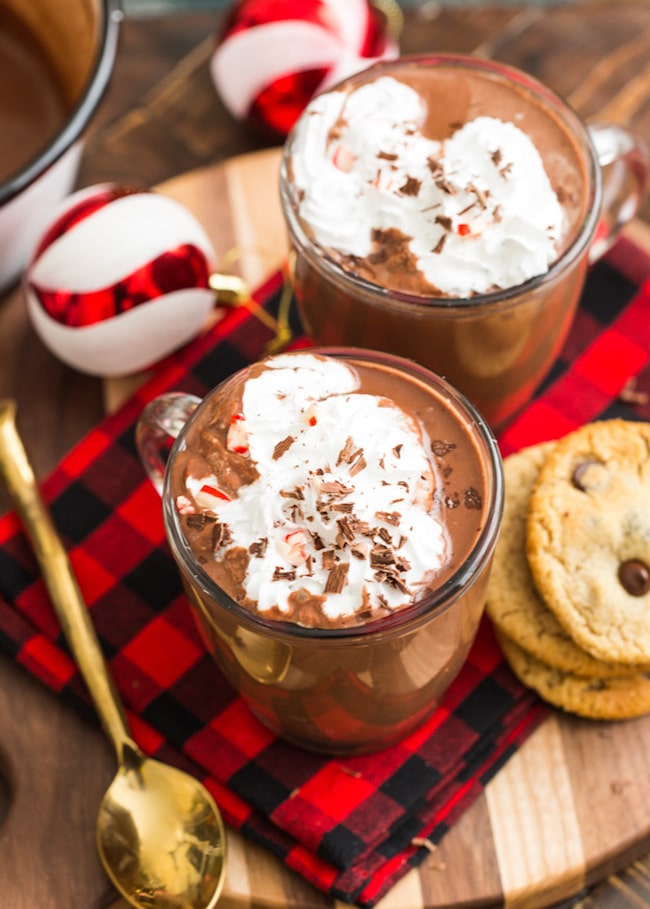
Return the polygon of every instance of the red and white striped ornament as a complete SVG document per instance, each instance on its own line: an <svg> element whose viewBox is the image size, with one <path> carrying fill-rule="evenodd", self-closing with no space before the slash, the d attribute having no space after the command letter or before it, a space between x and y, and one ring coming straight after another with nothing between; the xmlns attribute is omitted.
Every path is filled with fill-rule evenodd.
<svg viewBox="0 0 650 909"><path fill-rule="evenodd" d="M395 27L389 30L387 17L367 0L240 0L232 9L211 59L211 72L214 84L226 107L236 118L245 120L276 137L285 137L308 102L317 93L378 60L394 58L399 54ZM382 5L391 8L394 18L399 18L399 5L385 0Z"/></svg>
<svg viewBox="0 0 650 909"><path fill-rule="evenodd" d="M114 184L101 184L80 191L68 197L58 209L38 244L25 271L24 284L28 310L33 326L45 345L62 361L84 373L106 377L128 375L141 371L190 340L202 329L215 305L215 293L209 285L215 259L212 243L197 219L179 203L161 194L146 190L134 190Z"/></svg>

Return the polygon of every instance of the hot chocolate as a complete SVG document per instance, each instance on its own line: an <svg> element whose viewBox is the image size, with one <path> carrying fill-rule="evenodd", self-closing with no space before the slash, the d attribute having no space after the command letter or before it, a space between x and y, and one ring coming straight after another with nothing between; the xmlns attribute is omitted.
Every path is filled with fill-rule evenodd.
<svg viewBox="0 0 650 909"><path fill-rule="evenodd" d="M317 96L298 125L291 143L290 174L299 195L298 214L306 231L345 269L385 288L430 296L469 297L515 286L545 271L572 242L584 217L587 200L585 166L574 140L552 111L524 96L520 86L470 71L460 74L444 67L424 68L392 66L389 74Z"/></svg>
<svg viewBox="0 0 650 909"><path fill-rule="evenodd" d="M446 406L421 384L387 368L304 353L272 358L250 367L204 408L201 419L192 424L174 464L173 490L181 527L197 563L233 600L263 617L323 628L357 625L390 615L421 600L442 586L466 559L484 528L485 474L475 445Z"/></svg>
<svg viewBox="0 0 650 909"><path fill-rule="evenodd" d="M0 148L0 181L7 179L38 154L62 127L71 109L58 71L36 35L13 11L0 4L0 128L3 138Z"/></svg>
<svg viewBox="0 0 650 909"><path fill-rule="evenodd" d="M529 77L503 66L470 58L442 57L400 60L375 66L312 100L286 143L281 179L283 206L293 249L295 291L306 331L320 344L354 344L408 356L447 377L467 395L497 429L525 403L551 366L568 331L583 282L588 246L598 218L600 179L592 147L581 123L561 101Z"/></svg>
<svg viewBox="0 0 650 909"><path fill-rule="evenodd" d="M143 463L162 494L167 537L201 632L220 669L258 717L275 732L305 747L334 754L373 751L398 740L428 717L463 664L483 613L487 580L500 523L503 498L502 470L497 445L479 413L443 380L415 364L386 354L350 349L321 349L279 355L254 364L222 383L201 402L187 394L163 396L146 407L135 433ZM170 431L180 432L170 454L168 446Z"/></svg>

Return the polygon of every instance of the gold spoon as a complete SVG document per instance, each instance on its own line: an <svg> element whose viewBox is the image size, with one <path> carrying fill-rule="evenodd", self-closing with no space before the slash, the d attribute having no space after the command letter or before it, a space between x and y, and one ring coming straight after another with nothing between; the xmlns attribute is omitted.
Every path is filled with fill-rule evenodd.
<svg viewBox="0 0 650 909"><path fill-rule="evenodd" d="M0 400L0 470L29 536L64 633L117 756L119 771L101 802L97 824L97 845L105 870L122 896L137 909L212 909L218 901L225 873L225 832L219 811L208 790L190 775L146 757L130 736L123 708L101 652L101 648L66 553L38 489L35 477L16 427L14 400Z"/></svg>

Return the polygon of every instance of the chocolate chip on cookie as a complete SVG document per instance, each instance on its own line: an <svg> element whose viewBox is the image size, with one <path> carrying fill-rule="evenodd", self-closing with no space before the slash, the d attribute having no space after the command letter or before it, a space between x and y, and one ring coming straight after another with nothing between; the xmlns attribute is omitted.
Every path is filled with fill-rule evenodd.
<svg viewBox="0 0 650 909"><path fill-rule="evenodd" d="M641 667L650 664L650 423L611 420L589 424L558 441L545 457L530 497L526 531L528 561L536 589L567 633L578 645L599 660Z"/></svg>

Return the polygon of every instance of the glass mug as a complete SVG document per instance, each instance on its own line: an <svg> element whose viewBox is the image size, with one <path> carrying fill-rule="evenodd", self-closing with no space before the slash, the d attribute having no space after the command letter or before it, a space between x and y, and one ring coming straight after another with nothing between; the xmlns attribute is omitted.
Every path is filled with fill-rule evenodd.
<svg viewBox="0 0 650 909"><path fill-rule="evenodd" d="M296 299L305 330L317 344L362 346L409 357L448 379L469 398L496 432L506 425L530 399L557 358L572 323L588 267L610 247L622 225L637 212L648 172L647 151L629 131L609 123L586 126L564 101L532 77L506 65L476 58L441 54L378 63L340 84L348 88L398 72L415 72L420 87L427 72L447 81L433 103L448 111L445 130L452 130L469 114L499 117L494 98L509 93L529 118L544 118L579 162L575 203L580 210L568 244L545 273L510 288L465 297L421 295L402 291L399 280L391 290L364 277L318 242L300 217L301 189L293 183L292 164L296 126L285 143L280 176L281 201L290 243L290 259ZM473 97L476 90L463 88L468 79L485 86L480 102Z"/></svg>
<svg viewBox="0 0 650 909"><path fill-rule="evenodd" d="M502 517L504 486L501 457L490 429L475 408L447 382L414 363L383 353L349 349L317 349L313 351L378 371L388 396L396 381L413 383L421 396L442 414L451 437L456 439L483 484L480 520L474 510L466 517L446 518L448 525L465 520L470 535L463 544L466 553L418 600L385 617L352 627L315 628L269 618L237 603L220 588L199 563L183 534L177 509L174 476L176 458L187 448L187 438L213 404L223 399L246 370L225 380L201 400L192 395L173 393L160 396L144 407L136 428L136 444L145 469L161 495L166 535L188 599L206 646L229 683L245 699L254 714L275 733L304 748L330 754L351 754L375 751L397 741L428 719L464 663L483 614L487 582ZM463 510L449 505L455 515ZM463 464L455 462L462 476Z"/></svg>

